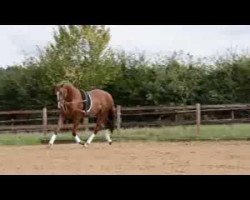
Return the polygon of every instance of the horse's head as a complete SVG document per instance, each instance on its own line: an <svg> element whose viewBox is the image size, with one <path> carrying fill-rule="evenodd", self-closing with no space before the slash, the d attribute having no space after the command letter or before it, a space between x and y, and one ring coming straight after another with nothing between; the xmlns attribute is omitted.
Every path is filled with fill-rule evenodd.
<svg viewBox="0 0 250 200"><path fill-rule="evenodd" d="M60 109L64 107L64 104L66 100L68 94L68 90L64 87L64 84L59 84L61 85L57 85L55 88L55 93L57 97L58 104L58 108Z"/></svg>
<svg viewBox="0 0 250 200"><path fill-rule="evenodd" d="M54 91L57 97L58 107L58 108L63 110L66 113L70 112L70 110L77 110L81 112L82 114L86 114L84 110L80 110L83 109L78 105L82 105L83 102L80 91L76 87L71 84L66 84L66 83L64 84L59 84L56 86L55 87L55 91ZM72 109L67 109L70 107Z"/></svg>

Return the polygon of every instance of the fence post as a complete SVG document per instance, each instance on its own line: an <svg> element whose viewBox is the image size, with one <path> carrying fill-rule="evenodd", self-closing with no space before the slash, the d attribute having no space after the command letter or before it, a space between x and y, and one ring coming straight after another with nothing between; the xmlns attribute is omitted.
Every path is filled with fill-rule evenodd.
<svg viewBox="0 0 250 200"><path fill-rule="evenodd" d="M14 131L14 119L12 117L11 122L11 129L13 133Z"/></svg>
<svg viewBox="0 0 250 200"><path fill-rule="evenodd" d="M200 130L201 118L201 112L200 105L198 102L196 105L196 134L199 135L200 134Z"/></svg>
<svg viewBox="0 0 250 200"><path fill-rule="evenodd" d="M117 130L119 131L121 127L121 107L119 104L117 107Z"/></svg>
<svg viewBox="0 0 250 200"><path fill-rule="evenodd" d="M175 123L179 122L178 121L178 115L179 114L175 113Z"/></svg>
<svg viewBox="0 0 250 200"><path fill-rule="evenodd" d="M45 137L47 133L47 109L45 106L43 109L43 131Z"/></svg>
<svg viewBox="0 0 250 200"><path fill-rule="evenodd" d="M235 111L231 110L231 119L234 120L235 119L234 112Z"/></svg>

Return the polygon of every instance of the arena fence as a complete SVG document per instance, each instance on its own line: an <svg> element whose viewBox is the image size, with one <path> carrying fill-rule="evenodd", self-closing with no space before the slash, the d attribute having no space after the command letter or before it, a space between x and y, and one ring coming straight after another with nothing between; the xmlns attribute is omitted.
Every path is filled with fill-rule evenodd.
<svg viewBox="0 0 250 200"><path fill-rule="evenodd" d="M197 105L179 106L147 106L125 107L118 105L116 108L116 118L115 123L118 130L122 128L143 127L171 126L180 125L197 125L196 133L200 135L200 124L218 124L241 123L246 123L250 122L250 104L205 105L195 104ZM40 110L29 110L7 111L0 111L0 133L9 132L7 133L30 132L42 132L46 135L47 133L56 129L57 125L59 110L48 110L46 107ZM95 118L85 118L79 126L79 130L86 130L93 129L95 125ZM72 124L69 120L63 125L63 130L71 130Z"/></svg>

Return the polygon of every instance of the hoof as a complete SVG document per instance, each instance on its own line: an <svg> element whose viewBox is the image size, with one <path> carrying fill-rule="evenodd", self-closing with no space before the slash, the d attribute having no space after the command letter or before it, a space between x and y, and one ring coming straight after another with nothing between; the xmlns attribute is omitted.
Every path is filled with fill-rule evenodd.
<svg viewBox="0 0 250 200"><path fill-rule="evenodd" d="M110 144L108 145L112 145L112 141L108 143Z"/></svg>
<svg viewBox="0 0 250 200"><path fill-rule="evenodd" d="M49 149L51 149L53 145L54 144L48 144L47 147Z"/></svg>
<svg viewBox="0 0 250 200"><path fill-rule="evenodd" d="M79 144L86 148L88 147L88 144L81 141Z"/></svg>
<svg viewBox="0 0 250 200"><path fill-rule="evenodd" d="M81 142L78 143L83 146L85 145L85 143L81 141Z"/></svg>
<svg viewBox="0 0 250 200"><path fill-rule="evenodd" d="M86 149L88 146L88 144L86 143L83 145Z"/></svg>

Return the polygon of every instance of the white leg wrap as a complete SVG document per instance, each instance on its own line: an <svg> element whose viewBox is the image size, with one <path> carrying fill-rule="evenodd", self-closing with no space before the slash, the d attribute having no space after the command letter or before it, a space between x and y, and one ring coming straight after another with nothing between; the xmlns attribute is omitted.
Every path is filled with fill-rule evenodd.
<svg viewBox="0 0 250 200"><path fill-rule="evenodd" d="M49 144L53 145L55 140L57 136L56 134L53 134L49 142Z"/></svg>
<svg viewBox="0 0 250 200"><path fill-rule="evenodd" d="M87 143L88 144L90 144L94 138L95 136L94 132L93 134L90 134L92 135L88 138Z"/></svg>
<svg viewBox="0 0 250 200"><path fill-rule="evenodd" d="M107 129L105 132L105 137L108 142L112 142L111 138L110 137L110 133Z"/></svg>
<svg viewBox="0 0 250 200"><path fill-rule="evenodd" d="M77 134L75 137L75 141L78 143L82 142L81 141L81 140Z"/></svg>

